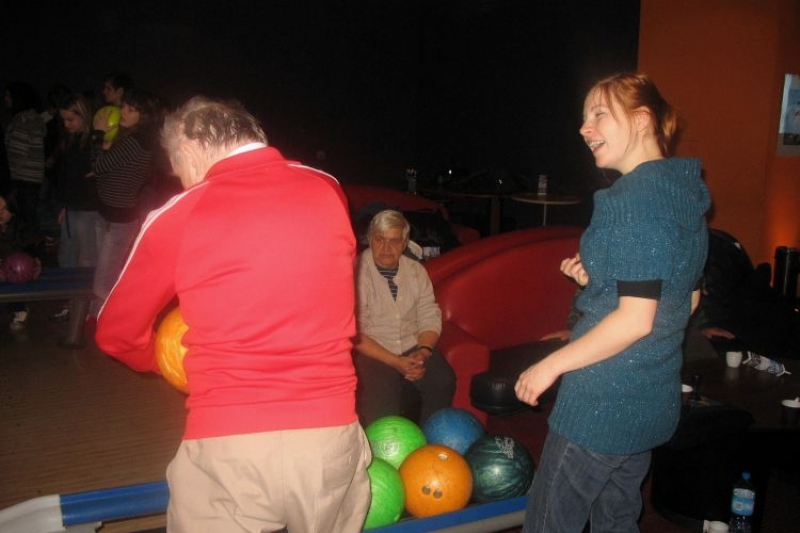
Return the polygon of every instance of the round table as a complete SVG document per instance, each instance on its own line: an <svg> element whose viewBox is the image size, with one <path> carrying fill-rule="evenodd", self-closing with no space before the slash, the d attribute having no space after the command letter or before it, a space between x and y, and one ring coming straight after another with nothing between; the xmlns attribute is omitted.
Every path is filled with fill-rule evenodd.
<svg viewBox="0 0 800 533"><path fill-rule="evenodd" d="M532 193L519 193L509 196L512 200L524 203L542 205L543 211L542 226L546 226L547 218L547 207L551 205L557 206L572 205L580 204L581 200L577 197L573 196L563 196L561 195Z"/></svg>

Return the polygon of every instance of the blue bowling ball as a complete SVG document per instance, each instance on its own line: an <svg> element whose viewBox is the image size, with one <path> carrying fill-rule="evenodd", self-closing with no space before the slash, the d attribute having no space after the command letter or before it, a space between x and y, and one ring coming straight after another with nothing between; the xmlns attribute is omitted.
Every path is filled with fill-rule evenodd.
<svg viewBox="0 0 800 533"><path fill-rule="evenodd" d="M458 408L444 408L435 412L425 423L422 428L428 443L445 445L463 455L475 441L484 435L485 431L479 420L468 411Z"/></svg>

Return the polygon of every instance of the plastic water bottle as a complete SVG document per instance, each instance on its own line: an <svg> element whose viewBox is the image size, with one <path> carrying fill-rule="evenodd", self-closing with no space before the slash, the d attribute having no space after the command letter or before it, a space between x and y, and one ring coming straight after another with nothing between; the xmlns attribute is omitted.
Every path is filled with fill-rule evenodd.
<svg viewBox="0 0 800 533"><path fill-rule="evenodd" d="M729 533L752 533L752 517L754 509L755 499L756 494L754 485L750 481L750 472L743 472L742 477L734 486L731 507L731 517L729 527Z"/></svg>
<svg viewBox="0 0 800 533"><path fill-rule="evenodd" d="M417 195L417 169L413 168L406 169L407 191L408 194Z"/></svg>

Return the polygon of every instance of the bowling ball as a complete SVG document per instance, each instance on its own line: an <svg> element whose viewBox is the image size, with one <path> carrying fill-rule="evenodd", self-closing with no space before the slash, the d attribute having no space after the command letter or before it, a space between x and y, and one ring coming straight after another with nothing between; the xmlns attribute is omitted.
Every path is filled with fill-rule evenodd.
<svg viewBox="0 0 800 533"><path fill-rule="evenodd" d="M407 456L416 449L426 444L426 440L424 434L417 424L407 418L400 416L390 415L378 419L369 424L365 430L373 456L385 460L394 467L398 468Z"/></svg>
<svg viewBox="0 0 800 533"><path fill-rule="evenodd" d="M406 509L412 516L419 518L432 516L461 509L466 506L470 499L473 485L472 476L469 465L461 454L446 446L435 444L428 444L411 453L401 465L399 471L405 489Z"/></svg>
<svg viewBox="0 0 800 533"><path fill-rule="evenodd" d="M435 412L423 425L423 431L429 444L442 444L455 450L460 454L464 455L472 443L485 434L484 428L478 419L471 412L458 408L444 408Z"/></svg>
<svg viewBox="0 0 800 533"><path fill-rule="evenodd" d="M401 478L397 470L385 460L374 457L367 471L370 480L371 494L371 502L362 528L366 530L393 524L399 520L405 505L405 495Z"/></svg>
<svg viewBox="0 0 800 533"><path fill-rule="evenodd" d="M474 484L472 498L477 502L482 503L507 499L523 495L527 492L533 480L535 468L533 460L525 447L513 438L505 436L493 436L489 435L476 440L464 456L470 467Z"/></svg>
<svg viewBox="0 0 800 533"><path fill-rule="evenodd" d="M107 125L109 129L104 133L104 141L111 142L115 139L118 133L120 119L121 117L120 108L114 105L108 105L99 109L95 114L95 118L107 114Z"/></svg>
<svg viewBox="0 0 800 533"><path fill-rule="evenodd" d="M6 282L17 284L27 283L35 279L39 269L39 265L35 258L24 252L20 251L14 251L5 256L2 261L2 268L4 276Z"/></svg>
<svg viewBox="0 0 800 533"><path fill-rule="evenodd" d="M155 348L157 364L163 376L169 383L182 392L188 392L187 378L182 363L188 349L182 343L182 339L189 326L184 321L179 309L176 307L163 317L157 329L155 340Z"/></svg>

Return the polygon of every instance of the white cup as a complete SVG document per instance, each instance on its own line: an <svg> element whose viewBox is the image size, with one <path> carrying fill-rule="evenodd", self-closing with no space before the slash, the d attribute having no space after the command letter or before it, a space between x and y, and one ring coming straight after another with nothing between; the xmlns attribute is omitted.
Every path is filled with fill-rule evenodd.
<svg viewBox="0 0 800 533"><path fill-rule="evenodd" d="M713 521L709 522L707 532L710 533L728 533L729 527L727 523L719 521Z"/></svg>
<svg viewBox="0 0 800 533"><path fill-rule="evenodd" d="M687 384L682 384L681 392L682 402L684 404L688 403L694 390L693 387Z"/></svg>
<svg viewBox="0 0 800 533"><path fill-rule="evenodd" d="M743 356L742 352L728 351L726 354L726 362L728 367L735 368L739 367L742 361Z"/></svg>

